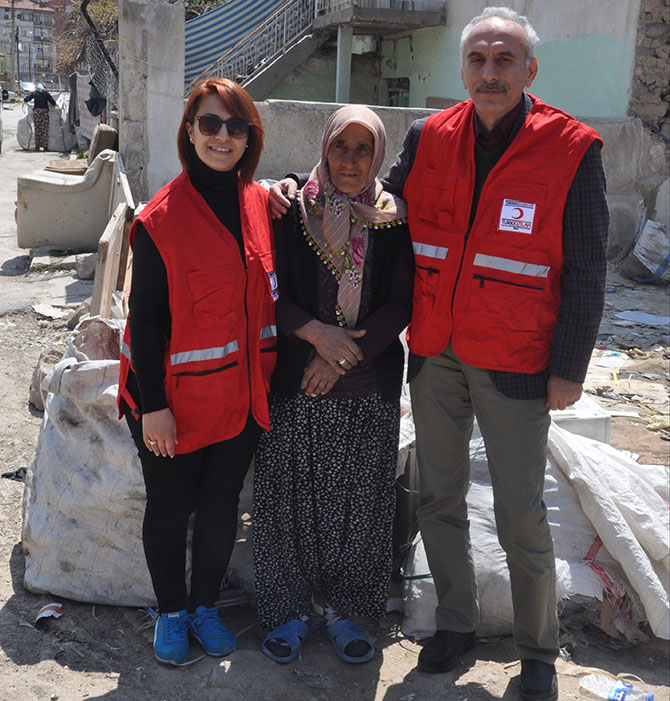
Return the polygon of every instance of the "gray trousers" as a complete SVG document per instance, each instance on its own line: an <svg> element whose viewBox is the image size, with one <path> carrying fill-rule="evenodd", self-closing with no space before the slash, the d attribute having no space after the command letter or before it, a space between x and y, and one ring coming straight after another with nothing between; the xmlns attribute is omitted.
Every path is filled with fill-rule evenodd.
<svg viewBox="0 0 670 701"><path fill-rule="evenodd" d="M426 359L418 375L410 384L420 481L419 523L430 569L435 583L438 601L436 612L436 628L464 632L474 631L478 622L477 591L470 542L466 497L469 484L469 443L475 415L485 443L494 497L494 508L499 541L506 553L510 574L514 615L513 639L521 659L538 659L552 664L559 651L555 587L555 565L552 540L547 520L543 494L547 436L550 419L544 400L518 400L507 397L495 388L488 371L464 364L449 346L441 355Z"/></svg>

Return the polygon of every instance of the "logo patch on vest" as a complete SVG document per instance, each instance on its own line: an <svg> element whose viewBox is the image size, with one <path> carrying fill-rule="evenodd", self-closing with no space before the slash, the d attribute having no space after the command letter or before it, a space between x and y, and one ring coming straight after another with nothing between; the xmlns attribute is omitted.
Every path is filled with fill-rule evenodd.
<svg viewBox="0 0 670 701"><path fill-rule="evenodd" d="M277 301L279 297L278 286L278 281L276 271L268 271L268 274L273 301Z"/></svg>
<svg viewBox="0 0 670 701"><path fill-rule="evenodd" d="M528 234L532 233L535 210L535 203L522 202L510 199L504 199L501 211L498 229L502 230Z"/></svg>

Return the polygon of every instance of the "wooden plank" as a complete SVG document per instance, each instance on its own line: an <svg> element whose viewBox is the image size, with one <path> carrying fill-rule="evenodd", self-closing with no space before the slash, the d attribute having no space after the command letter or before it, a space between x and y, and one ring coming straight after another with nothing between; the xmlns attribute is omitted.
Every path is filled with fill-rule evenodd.
<svg viewBox="0 0 670 701"><path fill-rule="evenodd" d="M126 211L123 235L120 252L118 277L116 283L116 289L125 292L129 287L132 256L129 244L129 234L132 223L134 219L134 210L128 206Z"/></svg>
<svg viewBox="0 0 670 701"><path fill-rule="evenodd" d="M108 319L111 310L112 294L118 278L120 257L126 220L127 203L123 202L118 204L101 237L98 245L94 287L90 311L91 316L99 315Z"/></svg>
<svg viewBox="0 0 670 701"><path fill-rule="evenodd" d="M127 177L125 171L124 165L120 154L116 154L110 200L109 210L110 216L115 210L119 203L125 201L131 209L135 209L134 201Z"/></svg>

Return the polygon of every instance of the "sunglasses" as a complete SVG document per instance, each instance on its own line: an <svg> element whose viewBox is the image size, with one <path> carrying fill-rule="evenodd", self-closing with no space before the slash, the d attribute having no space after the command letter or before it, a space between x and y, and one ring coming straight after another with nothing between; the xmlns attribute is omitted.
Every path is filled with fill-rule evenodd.
<svg viewBox="0 0 670 701"><path fill-rule="evenodd" d="M237 139L243 139L248 136L251 123L245 120L238 118L231 118L224 120L217 116L208 114L204 115L196 116L200 133L206 136L214 136L218 134L224 124L230 137Z"/></svg>

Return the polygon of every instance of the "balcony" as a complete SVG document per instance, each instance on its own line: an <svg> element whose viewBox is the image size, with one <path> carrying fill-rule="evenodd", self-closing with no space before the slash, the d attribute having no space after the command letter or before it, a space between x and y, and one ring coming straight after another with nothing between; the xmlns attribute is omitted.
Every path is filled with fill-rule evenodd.
<svg viewBox="0 0 670 701"><path fill-rule="evenodd" d="M411 1L407 0L316 0L315 16L313 30L326 30L343 25L351 25L355 34L368 34L380 36L446 24L446 4L444 0Z"/></svg>

